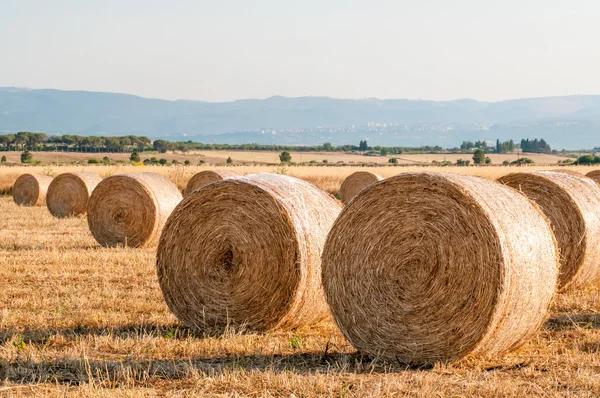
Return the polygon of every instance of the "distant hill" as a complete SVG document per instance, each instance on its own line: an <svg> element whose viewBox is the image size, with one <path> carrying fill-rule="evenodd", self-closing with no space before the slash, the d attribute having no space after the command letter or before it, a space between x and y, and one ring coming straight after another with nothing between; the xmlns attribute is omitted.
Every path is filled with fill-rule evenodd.
<svg viewBox="0 0 600 398"><path fill-rule="evenodd" d="M50 134L146 135L151 138L226 143L318 144L328 141L334 144L354 143L367 138L370 144L413 146L428 145L457 146L464 140L487 140L543 137L555 148L589 148L600 146L600 96L574 96L521 99L496 102L482 102L468 99L451 101L395 100L364 99L355 100L314 97L288 98L284 97L217 103L184 100L172 101L144 98L132 95L109 93L44 89L0 88L0 132L38 131Z"/></svg>

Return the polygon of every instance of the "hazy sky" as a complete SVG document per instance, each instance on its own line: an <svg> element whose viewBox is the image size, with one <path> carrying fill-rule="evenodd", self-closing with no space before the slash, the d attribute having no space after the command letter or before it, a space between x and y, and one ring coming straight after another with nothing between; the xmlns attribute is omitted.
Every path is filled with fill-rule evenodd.
<svg viewBox="0 0 600 398"><path fill-rule="evenodd" d="M489 100L568 94L600 94L600 0L392 0L388 1L320 0L172 0L106 0L97 2L76 0L0 0L0 86L71 89L130 93L148 97L220 101L244 98L262 98L274 95L297 96L328 96L346 98L416 98L440 100L466 98Z"/></svg>

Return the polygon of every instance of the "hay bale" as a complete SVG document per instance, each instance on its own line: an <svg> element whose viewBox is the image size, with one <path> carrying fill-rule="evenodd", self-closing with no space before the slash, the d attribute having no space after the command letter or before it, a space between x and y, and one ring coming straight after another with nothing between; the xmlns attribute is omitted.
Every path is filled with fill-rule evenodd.
<svg viewBox="0 0 600 398"><path fill-rule="evenodd" d="M311 184L289 176L270 174L261 174L228 179L205 186L186 197L173 212L162 233L157 253L157 265L158 279L165 299L172 312L187 326L222 332L228 326L259 331L294 328L316 322L324 318L328 313L321 286L320 267L322 248L327 234L342 207L339 202Z"/></svg>
<svg viewBox="0 0 600 398"><path fill-rule="evenodd" d="M489 180L456 174L423 172L401 174L375 184L361 192L341 213L328 236L323 255L322 271L325 294L336 322L343 333L356 348L369 355L407 364L424 365L439 361L448 362L471 356L498 355L517 347L533 335L542 324L555 290L557 275L557 250L551 230L542 213L527 199L513 190Z"/></svg>
<svg viewBox="0 0 600 398"><path fill-rule="evenodd" d="M227 170L205 170L194 175L189 181L184 191L184 196L188 195L194 191L208 184L213 182L220 181L226 178L235 177L239 176L239 174L233 171Z"/></svg>
<svg viewBox="0 0 600 398"><path fill-rule="evenodd" d="M592 179L593 180L598 183L600 183L600 170L595 170L586 174L587 177Z"/></svg>
<svg viewBox="0 0 600 398"><path fill-rule="evenodd" d="M156 244L163 226L172 211L182 198L181 194L176 186L170 181L164 177L154 173L129 173L109 177L99 183L92 193L88 203L88 222L91 233L100 245L111 247L121 246L136 247L144 247Z"/></svg>
<svg viewBox="0 0 600 398"><path fill-rule="evenodd" d="M379 181L383 180L384 178L374 173L364 171L360 171L352 174L345 179L341 186L340 191L340 198L342 202L346 205L363 189Z"/></svg>
<svg viewBox="0 0 600 398"><path fill-rule="evenodd" d="M46 203L46 197L49 185L52 181L52 177L36 174L22 174L15 182L12 188L13 201L17 204L23 206L44 206Z"/></svg>
<svg viewBox="0 0 600 398"><path fill-rule="evenodd" d="M600 274L600 206L600 187L591 179L570 174L547 171L536 171L510 174L499 179L500 183L510 186L520 191L539 205L549 220L556 237L560 251L560 261L559 290L565 290L570 287L582 286L596 279Z"/></svg>
<svg viewBox="0 0 600 398"><path fill-rule="evenodd" d="M49 186L46 200L48 209L53 216L60 218L83 215L87 214L87 204L90 196L95 187L102 181L101 177L95 173L81 172L75 172L71 173L65 173L58 176L51 182Z"/></svg>

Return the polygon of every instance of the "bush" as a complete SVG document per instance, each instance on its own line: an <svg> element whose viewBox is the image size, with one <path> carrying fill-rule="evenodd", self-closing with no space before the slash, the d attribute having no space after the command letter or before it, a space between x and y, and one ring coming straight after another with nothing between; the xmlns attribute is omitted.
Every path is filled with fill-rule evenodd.
<svg viewBox="0 0 600 398"><path fill-rule="evenodd" d="M327 164L328 163L327 159L323 159L322 162L322 163Z"/></svg>
<svg viewBox="0 0 600 398"><path fill-rule="evenodd" d="M232 158L230 157L228 157L226 161L227 164L232 164L233 162ZM281 156L280 157L281 159Z"/></svg>
<svg viewBox="0 0 600 398"><path fill-rule="evenodd" d="M186 165L190 165L191 162L189 160L185 160L184 163Z"/></svg>
<svg viewBox="0 0 600 398"><path fill-rule="evenodd" d="M111 161L109 157L108 156L104 156L102 160L103 163L106 164L110 164Z"/></svg>
<svg viewBox="0 0 600 398"><path fill-rule="evenodd" d="M140 156L138 152L134 150L130 156L130 161L133 162L139 163L141 160Z"/></svg>
<svg viewBox="0 0 600 398"><path fill-rule="evenodd" d="M485 161L486 156L484 151L480 149L479 149L474 152L473 159L474 163L480 165L478 164L483 164Z"/></svg>
<svg viewBox="0 0 600 398"><path fill-rule="evenodd" d="M470 164L470 160L468 160L458 159L456 165L459 166L469 166Z"/></svg>
<svg viewBox="0 0 600 398"><path fill-rule="evenodd" d="M583 165L597 164L600 163L600 157L592 155L585 155L578 158L577 163Z"/></svg>
<svg viewBox="0 0 600 398"><path fill-rule="evenodd" d="M27 150L21 154L21 162L24 163L31 163L33 159L33 155Z"/></svg>
<svg viewBox="0 0 600 398"><path fill-rule="evenodd" d="M89 159L88 159L87 163L90 164L100 164L101 162L100 160L93 158Z"/></svg>
<svg viewBox="0 0 600 398"><path fill-rule="evenodd" d="M279 156L280 162L284 163L288 163L290 162L292 158L289 152L285 151L283 151Z"/></svg>
<svg viewBox="0 0 600 398"><path fill-rule="evenodd" d="M2 163L6 163L7 161L6 156L2 156L2 157L0 161Z"/></svg>
<svg viewBox="0 0 600 398"><path fill-rule="evenodd" d="M491 158L487 157L485 159L485 164L490 164L492 163Z"/></svg>
<svg viewBox="0 0 600 398"><path fill-rule="evenodd" d="M205 160L200 160L199 163L201 165L205 163Z"/></svg>
<svg viewBox="0 0 600 398"><path fill-rule="evenodd" d="M168 161L166 160L168 159L162 158L158 161L160 163L158 164L165 165L166 165Z"/></svg>
<svg viewBox="0 0 600 398"><path fill-rule="evenodd" d="M396 164L398 163L398 159L396 158L390 158L388 161L389 163Z"/></svg>

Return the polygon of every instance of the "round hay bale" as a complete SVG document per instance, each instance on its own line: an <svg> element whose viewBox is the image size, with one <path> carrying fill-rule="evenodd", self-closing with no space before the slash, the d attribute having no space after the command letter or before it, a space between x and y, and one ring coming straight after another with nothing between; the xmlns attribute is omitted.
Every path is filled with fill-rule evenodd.
<svg viewBox="0 0 600 398"><path fill-rule="evenodd" d="M157 270L159 283L167 304L175 315L187 326L216 331L221 331L230 326L237 328L259 331L278 329L291 329L316 322L327 316L328 309L323 296L320 274L321 253L327 233L342 208L339 202L310 183L285 175L261 174L228 179L205 186L186 197L173 212L162 233L157 252Z"/></svg>
<svg viewBox="0 0 600 398"><path fill-rule="evenodd" d="M341 186L340 191L340 198L342 202L346 205L363 189L379 181L383 180L384 178L374 173L364 171L360 171L352 174L345 179Z"/></svg>
<svg viewBox="0 0 600 398"><path fill-rule="evenodd" d="M48 209L52 215L58 218L85 215L87 212L87 204L90 196L95 187L102 181L101 177L95 173L81 172L76 172L72 173L65 173L58 176L51 182L49 186L46 200Z"/></svg>
<svg viewBox="0 0 600 398"><path fill-rule="evenodd" d="M565 290L570 287L582 286L596 279L600 273L600 205L600 187L591 179L570 174L547 171L515 173L502 177L497 181L520 191L530 199L537 203L549 220L557 240L560 254L559 290Z"/></svg>
<svg viewBox="0 0 600 398"><path fill-rule="evenodd" d="M439 361L450 362L469 356L499 355L519 346L535 333L542 324L555 290L558 270L556 245L548 223L536 206L512 189L482 178L446 173L403 173L375 184L361 192L341 213L328 236L323 255L322 271L325 294L336 323L355 348L369 355L407 364L426 365Z"/></svg>
<svg viewBox="0 0 600 398"><path fill-rule="evenodd" d="M52 181L52 177L36 174L22 174L15 182L12 188L13 201L17 204L23 206L44 206L46 203L46 197L49 185Z"/></svg>
<svg viewBox="0 0 600 398"><path fill-rule="evenodd" d="M144 247L156 244L163 226L172 211L181 200L182 196L177 187L170 181L164 177L154 173L129 173L109 177L99 183L92 193L88 203L88 222L91 233L100 245L110 247L122 246L135 247Z"/></svg>
<svg viewBox="0 0 600 398"><path fill-rule="evenodd" d="M595 170L586 174L587 177L592 179L593 180L598 183L600 183L600 170Z"/></svg>
<svg viewBox="0 0 600 398"><path fill-rule="evenodd" d="M213 182L220 181L226 178L235 177L239 176L239 174L233 171L227 170L206 170L196 174L191 178L186 187L184 191L184 196L188 195L194 191L208 184Z"/></svg>

